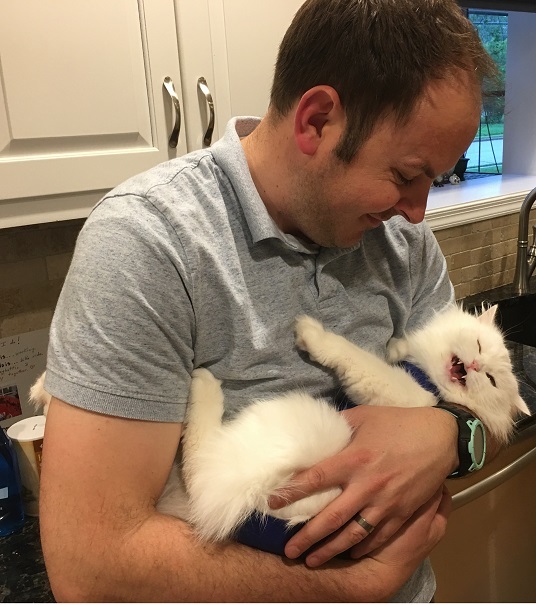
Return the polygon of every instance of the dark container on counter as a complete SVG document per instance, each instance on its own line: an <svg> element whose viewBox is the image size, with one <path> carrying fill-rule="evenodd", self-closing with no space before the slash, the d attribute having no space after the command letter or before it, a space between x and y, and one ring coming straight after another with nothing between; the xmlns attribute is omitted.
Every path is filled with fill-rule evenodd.
<svg viewBox="0 0 536 605"><path fill-rule="evenodd" d="M11 440L4 429L0 426L0 536L5 536L10 534L21 528L24 523L24 514L22 498L22 490L20 474L17 456Z"/></svg>

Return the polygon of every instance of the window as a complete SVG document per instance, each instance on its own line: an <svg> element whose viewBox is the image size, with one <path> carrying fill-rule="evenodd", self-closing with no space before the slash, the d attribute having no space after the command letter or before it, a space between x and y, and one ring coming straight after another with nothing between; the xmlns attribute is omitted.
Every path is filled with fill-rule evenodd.
<svg viewBox="0 0 536 605"><path fill-rule="evenodd" d="M505 82L508 27L508 14L503 12L471 9L467 9L467 15L478 31L484 46L499 68L499 80L493 90L487 89L484 100L480 126L474 141L466 152L467 163L466 178L472 178L496 174L502 174L505 98Z"/></svg>
<svg viewBox="0 0 536 605"><path fill-rule="evenodd" d="M486 13L484 9L495 9L489 18L497 28L504 28L507 32L504 48L497 42L493 51L507 60L503 63L504 75L504 92L498 90L497 104L504 103L502 146L502 161L499 154L500 143L493 137L500 137L500 133L493 130L489 119L490 134L484 119L481 140L492 138L497 164L501 169L497 172L494 160L482 162L482 152L478 169L478 146L472 145L466 154L471 160L468 177L475 175L456 186L433 187L429 195L426 219L433 228L443 228L517 212L526 194L536 186L536 114L533 101L536 97L536 78L532 77L536 63L536 2L532 5L532 10L524 12L515 9L514 2L502 0L491 1L461 0L461 4L467 9L474 9L476 13ZM480 178L476 170L482 171L484 163L489 171L487 178ZM506 20L506 27L501 21ZM492 43L494 38L489 34Z"/></svg>

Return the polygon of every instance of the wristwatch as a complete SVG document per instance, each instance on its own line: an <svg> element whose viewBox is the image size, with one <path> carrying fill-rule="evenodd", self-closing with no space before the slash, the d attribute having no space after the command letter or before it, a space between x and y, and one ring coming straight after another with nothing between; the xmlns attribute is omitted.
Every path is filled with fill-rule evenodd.
<svg viewBox="0 0 536 605"><path fill-rule="evenodd" d="M484 464L486 452L486 435L485 428L481 421L473 416L468 412L447 403L439 402L435 407L442 409L454 416L458 425L458 449L459 467L447 477L450 478L458 478L480 469Z"/></svg>

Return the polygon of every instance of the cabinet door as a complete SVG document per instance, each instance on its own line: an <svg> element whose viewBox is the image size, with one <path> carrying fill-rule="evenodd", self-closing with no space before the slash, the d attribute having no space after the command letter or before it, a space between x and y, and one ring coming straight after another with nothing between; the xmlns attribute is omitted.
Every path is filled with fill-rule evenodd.
<svg viewBox="0 0 536 605"><path fill-rule="evenodd" d="M304 0L271 0L267 2L244 0L176 0L183 91L188 127L188 149L202 147L209 114L206 101L197 84L199 76L206 79L214 101L216 123L213 141L222 135L227 122L232 116L241 115L263 116L268 106L273 72L279 44L295 13Z"/></svg>
<svg viewBox="0 0 536 605"><path fill-rule="evenodd" d="M0 0L0 198L11 201L0 203L0 214L14 199L110 189L128 177L187 150L183 132L176 148L169 148L168 137L175 119L173 105L163 82L166 76L172 78L179 98L181 94L179 65L173 0L55 0L49 3L38 0Z"/></svg>

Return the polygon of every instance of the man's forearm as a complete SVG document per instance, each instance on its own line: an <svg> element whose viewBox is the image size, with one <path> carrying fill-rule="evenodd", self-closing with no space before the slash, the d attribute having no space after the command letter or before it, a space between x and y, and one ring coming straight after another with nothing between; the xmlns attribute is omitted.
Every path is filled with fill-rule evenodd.
<svg viewBox="0 0 536 605"><path fill-rule="evenodd" d="M44 536L45 559L55 597L61 601L80 601L237 602L299 601L303 602L352 601L372 602L387 599L394 594L407 578L398 570L391 570L371 559L365 558L356 562L338 561L329 567L312 570L304 565L237 544L203 545L197 541L188 526L180 520L154 513L119 541L113 536L92 535L85 546L77 544L70 555L69 548L58 539L50 541Z"/></svg>

